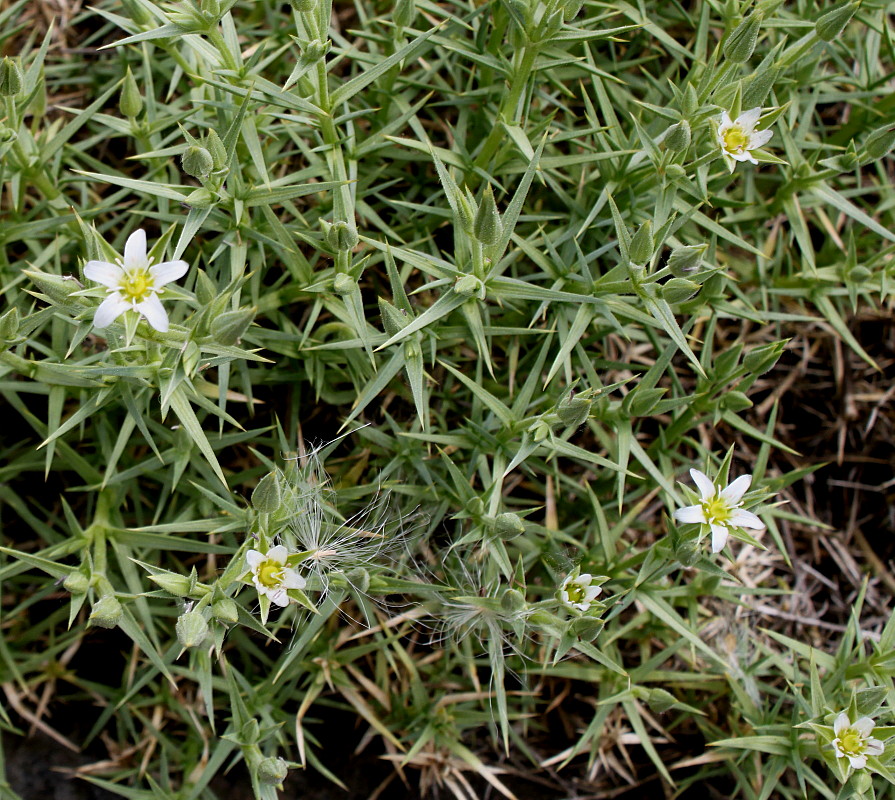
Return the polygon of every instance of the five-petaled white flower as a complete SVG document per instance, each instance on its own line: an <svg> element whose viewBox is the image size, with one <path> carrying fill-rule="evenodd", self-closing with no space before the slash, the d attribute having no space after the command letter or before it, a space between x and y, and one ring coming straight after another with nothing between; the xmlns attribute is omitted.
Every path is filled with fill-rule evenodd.
<svg viewBox="0 0 895 800"><path fill-rule="evenodd" d="M690 474L699 489L700 500L698 504L676 510L673 516L678 522L706 524L710 526L712 534L712 550L715 554L724 548L729 534L729 528L749 528L761 531L766 527L755 514L742 508L742 499L751 484L751 475L740 476L721 491L707 475L697 469L690 469Z"/></svg>
<svg viewBox="0 0 895 800"><path fill-rule="evenodd" d="M600 586L593 583L595 577L590 574L586 573L575 576L574 572L566 578L560 587L559 595L562 602L581 611L587 611L593 602L599 595L602 590Z"/></svg>
<svg viewBox="0 0 895 800"><path fill-rule="evenodd" d="M260 595L266 595L272 602L281 607L287 606L291 599L287 593L287 589L303 589L306 584L306 580L286 564L289 552L285 546L277 545L264 554L255 550L249 550L245 557L252 574L252 580Z"/></svg>
<svg viewBox="0 0 895 800"><path fill-rule="evenodd" d="M736 161L742 162L748 161L754 164L758 163L750 151L760 148L769 141L773 134L770 130L755 131L755 127L762 113L762 107L757 107L741 113L736 120L732 120L726 111L722 114L718 123L717 132L717 138L723 153Z"/></svg>
<svg viewBox="0 0 895 800"><path fill-rule="evenodd" d="M153 328L160 332L166 332L169 326L168 317L158 295L166 284L181 278L189 268L187 262L180 260L160 263L153 266L147 256L146 235L144 230L138 229L129 236L125 245L123 259L114 264L101 261L89 261L83 269L86 277L107 287L108 295L96 310L93 323L96 328L105 328L127 310L132 309L140 313Z"/></svg>
<svg viewBox="0 0 895 800"><path fill-rule="evenodd" d="M876 756L882 754L884 747L883 743L870 735L874 727L874 721L867 717L861 717L852 724L847 713L843 711L837 717L834 723L833 730L835 735L832 744L837 758L847 757L851 766L856 769L863 769L866 765L868 755Z"/></svg>

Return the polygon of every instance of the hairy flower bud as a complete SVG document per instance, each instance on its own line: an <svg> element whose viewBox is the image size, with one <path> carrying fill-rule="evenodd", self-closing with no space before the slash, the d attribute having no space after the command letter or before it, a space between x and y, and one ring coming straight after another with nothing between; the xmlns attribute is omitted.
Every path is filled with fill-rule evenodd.
<svg viewBox="0 0 895 800"><path fill-rule="evenodd" d="M682 278L699 270L701 266L703 257L707 249L706 244L691 246L684 246L675 248L669 257L667 265L672 275L678 278Z"/></svg>
<svg viewBox="0 0 895 800"><path fill-rule="evenodd" d="M665 283L661 288L661 292L663 299L670 304L681 303L693 297L700 290L700 285L688 279L675 277Z"/></svg>
<svg viewBox="0 0 895 800"><path fill-rule="evenodd" d="M138 116L141 112L143 108L143 99L141 95L135 79L129 67L128 67L119 99L119 110L125 116L132 119Z"/></svg>
<svg viewBox="0 0 895 800"><path fill-rule="evenodd" d="M473 224L473 234L478 241L487 246L495 245L500 240L502 233L502 223L490 184L486 187Z"/></svg>
<svg viewBox="0 0 895 800"><path fill-rule="evenodd" d="M279 477L276 472L270 472L259 481L252 493L251 500L252 504L256 511L263 513L273 513L278 510L282 502L282 494Z"/></svg>
<svg viewBox="0 0 895 800"><path fill-rule="evenodd" d="M226 346L232 346L238 343L250 327L257 311L257 307L250 307L227 311L215 317L210 325L210 332L213 338L219 343Z"/></svg>
<svg viewBox="0 0 895 800"><path fill-rule="evenodd" d="M214 165L212 157L210 153L206 148L194 145L192 145L187 148L182 157L181 163L184 172L192 177L201 178L206 178L210 173Z"/></svg>
<svg viewBox="0 0 895 800"><path fill-rule="evenodd" d="M74 595L83 595L88 591L90 584L89 578L80 571L76 570L69 574L65 579L62 586L69 592Z"/></svg>
<svg viewBox="0 0 895 800"><path fill-rule="evenodd" d="M214 129L210 129L204 137L204 146L212 157L212 162L214 171L218 171L224 168L227 164L227 154L226 149L219 135Z"/></svg>
<svg viewBox="0 0 895 800"><path fill-rule="evenodd" d="M317 5L318 0L290 0L290 6L297 11L303 13L308 13L314 11Z"/></svg>
<svg viewBox="0 0 895 800"><path fill-rule="evenodd" d="M328 40L324 42L318 39L315 39L310 41L303 43L301 48L300 65L304 67L311 66L317 63L326 56L330 49L332 41Z"/></svg>
<svg viewBox="0 0 895 800"><path fill-rule="evenodd" d="M402 28L410 26L413 22L417 13L416 0L397 0L394 9L392 17L394 22L398 27Z"/></svg>
<svg viewBox="0 0 895 800"><path fill-rule="evenodd" d="M13 96L21 92L23 85L23 76L21 70L14 60L8 57L4 57L0 63L0 96Z"/></svg>
<svg viewBox="0 0 895 800"><path fill-rule="evenodd" d="M522 593L516 589L512 588L507 588L501 598L501 608L506 612L510 614L514 614L518 613L524 609L526 605L525 599Z"/></svg>
<svg viewBox="0 0 895 800"><path fill-rule="evenodd" d="M155 583L162 589L170 594L179 597L187 597L191 594L193 587L193 582L185 576L168 572L148 576L151 581Z"/></svg>
<svg viewBox="0 0 895 800"><path fill-rule="evenodd" d="M510 512L505 512L498 515L495 519L495 531L502 539L510 539L523 533L525 529L523 521L517 514Z"/></svg>
<svg viewBox="0 0 895 800"><path fill-rule="evenodd" d="M483 282L474 275L468 274L458 278L453 287L455 292L460 295L466 297L471 297L475 296L483 300L485 296L485 288Z"/></svg>
<svg viewBox="0 0 895 800"><path fill-rule="evenodd" d="M123 611L120 603L113 594L109 594L102 597L97 603L93 605L91 613L88 619L89 624L105 628L113 628L118 624L122 617Z"/></svg>
<svg viewBox="0 0 895 800"><path fill-rule="evenodd" d="M750 59L756 47L762 18L759 13L754 13L746 17L729 36L723 48L723 54L730 61L736 63L744 63Z"/></svg>
<svg viewBox="0 0 895 800"><path fill-rule="evenodd" d="M673 152L683 152L689 147L691 140L691 129L687 120L683 120L670 127L667 131L663 141L667 149Z"/></svg>
<svg viewBox="0 0 895 800"><path fill-rule="evenodd" d="M864 149L867 158L871 160L878 160L889 154L895 146L895 128L888 126L884 126L871 133L865 142Z"/></svg>
<svg viewBox="0 0 895 800"><path fill-rule="evenodd" d="M346 252L351 250L359 243L359 237L355 224L342 220L338 220L330 225L326 232L326 237L327 243L331 249L340 252Z"/></svg>
<svg viewBox="0 0 895 800"><path fill-rule="evenodd" d="M17 336L20 320L18 309L13 307L0 316L0 341L11 341Z"/></svg>
<svg viewBox="0 0 895 800"><path fill-rule="evenodd" d="M197 611L190 611L181 615L177 620L175 626L175 631L178 641L183 648L199 647L207 637L209 633L209 627L201 612Z"/></svg>
<svg viewBox="0 0 895 800"><path fill-rule="evenodd" d="M820 16L816 22L815 29L817 36L824 41L830 42L839 36L850 21L860 6L860 0L853 0L833 8Z"/></svg>
<svg viewBox="0 0 895 800"><path fill-rule="evenodd" d="M589 417L592 402L589 398L576 395L577 396L567 397L562 400L557 407L557 414L564 425L569 426L578 427L583 424Z"/></svg>
<svg viewBox="0 0 895 800"><path fill-rule="evenodd" d="M288 774L288 765L282 758L276 757L269 757L262 760L258 766L258 770L257 775L260 782L266 785L279 786L284 781Z"/></svg>
<svg viewBox="0 0 895 800"><path fill-rule="evenodd" d="M224 597L212 603L212 615L218 620L227 623L236 623L238 620L238 606L230 597Z"/></svg>
<svg viewBox="0 0 895 800"><path fill-rule="evenodd" d="M395 306L382 298L378 298L380 313L386 335L389 337L396 335L401 329L407 325L409 321L407 315Z"/></svg>
<svg viewBox="0 0 895 800"><path fill-rule="evenodd" d="M654 242L652 234L652 224L651 220L647 220L638 229L632 238L629 247L629 258L632 263L638 265L644 264L652 258L654 247Z"/></svg>

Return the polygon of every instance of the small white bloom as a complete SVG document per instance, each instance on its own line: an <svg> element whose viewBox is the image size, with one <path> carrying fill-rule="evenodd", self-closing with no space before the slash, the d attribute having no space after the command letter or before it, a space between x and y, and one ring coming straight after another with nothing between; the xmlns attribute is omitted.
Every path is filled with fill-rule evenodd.
<svg viewBox="0 0 895 800"><path fill-rule="evenodd" d="M754 164L758 163L750 151L760 148L769 141L773 134L770 130L755 131L755 127L762 113L762 107L757 107L742 113L736 120L732 120L727 112L723 113L718 121L717 138L723 152L736 161L741 162L748 161Z"/></svg>
<svg viewBox="0 0 895 800"><path fill-rule="evenodd" d="M751 475L742 475L720 491L709 477L697 469L690 469L690 474L700 491L700 500L698 504L676 510L673 515L677 522L705 524L710 526L712 534L712 552L717 553L724 548L731 528L748 528L762 531L766 527L755 514L742 508L742 499L749 488L752 479Z"/></svg>
<svg viewBox="0 0 895 800"><path fill-rule="evenodd" d="M156 331L167 332L169 325L168 316L158 296L165 285L182 277L188 269L187 262L180 260L153 265L147 256L146 235L144 230L138 229L129 236L125 245L124 258L114 264L101 261L89 261L83 270L86 277L107 287L108 295L95 312L93 323L96 328L104 328L129 309L139 312Z"/></svg>
<svg viewBox="0 0 895 800"><path fill-rule="evenodd" d="M593 602L600 594L602 590L600 586L593 583L595 577L590 574L586 573L577 576L573 573L566 578L560 587L559 595L562 602L581 611L587 611Z"/></svg>
<svg viewBox="0 0 895 800"><path fill-rule="evenodd" d="M874 721L867 717L861 717L852 724L846 712L841 712L836 718L833 728L835 736L832 745L837 758L847 757L852 768L861 769L867 765L867 755L876 756L882 754L884 747L883 743L870 735L874 727Z"/></svg>
<svg viewBox="0 0 895 800"><path fill-rule="evenodd" d="M305 579L287 565L288 549L282 545L277 545L264 554L255 550L249 550L246 554L246 561L251 571L253 582L260 596L265 594L272 602L281 607L287 606L291 602L286 590L291 589L303 589L306 584Z"/></svg>

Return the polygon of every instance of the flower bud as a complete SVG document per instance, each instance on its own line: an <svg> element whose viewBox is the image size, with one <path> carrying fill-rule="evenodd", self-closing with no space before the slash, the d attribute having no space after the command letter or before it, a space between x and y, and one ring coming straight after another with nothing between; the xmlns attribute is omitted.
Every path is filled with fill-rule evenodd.
<svg viewBox="0 0 895 800"><path fill-rule="evenodd" d="M276 472L270 472L261 479L253 491L251 498L252 505L259 513L273 513L278 510L282 502L282 495L279 478Z"/></svg>
<svg viewBox="0 0 895 800"><path fill-rule="evenodd" d="M215 200L214 195L207 189L200 187L191 192L182 202L191 208L195 208L202 209L207 208L214 204Z"/></svg>
<svg viewBox="0 0 895 800"><path fill-rule="evenodd" d="M646 698L647 706L655 713L661 714L671 709L677 703L677 699L668 691L660 688L651 688L648 693Z"/></svg>
<svg viewBox="0 0 895 800"><path fill-rule="evenodd" d="M209 635L209 627L201 612L197 611L189 611L178 617L175 626L175 631L178 641L183 648L199 647Z"/></svg>
<svg viewBox="0 0 895 800"><path fill-rule="evenodd" d="M181 164L184 172L192 177L201 178L206 178L210 173L213 168L214 164L211 154L206 148L200 146L192 145L187 148L182 157Z"/></svg>
<svg viewBox="0 0 895 800"><path fill-rule="evenodd" d="M195 294L200 303L203 307L207 307L217 296L217 287L204 270L198 269L196 273Z"/></svg>
<svg viewBox="0 0 895 800"><path fill-rule="evenodd" d="M557 414L564 425L569 426L578 427L583 424L589 417L592 401L588 398L578 395L564 398L557 407Z"/></svg>
<svg viewBox="0 0 895 800"><path fill-rule="evenodd" d="M250 307L225 312L215 317L210 326L210 332L213 338L219 343L226 346L233 346L239 342L253 322L257 311L257 307Z"/></svg>
<svg viewBox="0 0 895 800"><path fill-rule="evenodd" d="M748 352L743 359L743 366L748 372L757 376L764 374L772 368L779 359L789 340L779 340L772 343L755 347Z"/></svg>
<svg viewBox="0 0 895 800"><path fill-rule="evenodd" d="M415 0L397 0L393 13L392 18L396 26L402 28L410 26L416 18L417 12L416 4Z"/></svg>
<svg viewBox="0 0 895 800"><path fill-rule="evenodd" d="M210 129L204 138L204 146L208 151L212 158L213 167L214 171L218 171L224 168L227 164L228 159L226 149L219 135L214 129Z"/></svg>
<svg viewBox="0 0 895 800"><path fill-rule="evenodd" d="M258 721L254 718L250 719L242 725L239 736L240 741L245 745L251 745L257 743L260 738L260 727Z"/></svg>
<svg viewBox="0 0 895 800"><path fill-rule="evenodd" d="M93 605L91 613L88 619L89 624L105 628L113 628L118 624L122 616L122 608L120 603L114 595L109 594L102 597L97 603Z"/></svg>
<svg viewBox="0 0 895 800"><path fill-rule="evenodd" d="M358 232L354 224L343 220L338 220L330 225L326 232L326 240L329 247L338 252L344 252L352 250L359 242Z"/></svg>
<svg viewBox="0 0 895 800"><path fill-rule="evenodd" d="M721 397L720 404L722 409L731 411L735 413L750 408L753 404L743 392L733 390L729 390Z"/></svg>
<svg viewBox="0 0 895 800"><path fill-rule="evenodd" d="M258 766L257 774L259 782L265 785L279 786L284 781L288 774L288 768L287 764L282 758L276 757L269 757L262 760Z"/></svg>
<svg viewBox="0 0 895 800"><path fill-rule="evenodd" d="M673 179L682 179L687 177L687 172L680 164L671 163L666 166L665 171L666 176Z"/></svg>
<svg viewBox="0 0 895 800"><path fill-rule="evenodd" d="M667 149L673 152L683 152L689 147L691 140L691 129L688 120L683 120L670 127L667 131L663 141Z"/></svg>
<svg viewBox="0 0 895 800"><path fill-rule="evenodd" d="M550 426L542 420L538 420L532 428L532 438L535 443L539 443L548 437L551 432Z"/></svg>
<svg viewBox="0 0 895 800"><path fill-rule="evenodd" d="M850 269L845 278L850 282L857 283L861 283L865 282L871 278L873 273L867 268L861 265L857 265ZM2 326L3 318L0 316L0 329ZM2 332L0 332L0 336L2 336Z"/></svg>
<svg viewBox="0 0 895 800"><path fill-rule="evenodd" d="M230 597L224 597L212 603L212 615L219 621L232 624L238 622L238 606Z"/></svg>
<svg viewBox="0 0 895 800"><path fill-rule="evenodd" d="M632 238L629 247L629 258L632 263L636 265L646 264L652 257L654 249L654 243L651 230L652 226L651 220L647 220L638 229Z"/></svg>
<svg viewBox="0 0 895 800"><path fill-rule="evenodd" d="M13 96L21 92L23 85L23 76L21 70L14 60L8 57L4 57L0 63L0 96Z"/></svg>
<svg viewBox="0 0 895 800"><path fill-rule="evenodd" d="M20 320L18 309L13 307L0 317L0 341L10 341L16 338L18 331Z"/></svg>
<svg viewBox="0 0 895 800"><path fill-rule="evenodd" d="M358 285L356 280L348 274L340 273L335 276L333 283L333 289L335 293L341 296L346 296L351 294L356 290Z"/></svg>
<svg viewBox="0 0 895 800"><path fill-rule="evenodd" d="M62 586L70 593L74 595L83 595L88 591L90 584L89 578L80 571L76 570L69 574L65 579Z"/></svg>
<svg viewBox="0 0 895 800"><path fill-rule="evenodd" d="M483 516L484 510L484 504L480 497L472 497L466 504L465 509L469 515L475 518Z"/></svg>
<svg viewBox="0 0 895 800"><path fill-rule="evenodd" d="M382 298L378 298L380 313L384 328L387 336L391 337L395 335L404 327L408 324L407 314L403 312L389 302Z"/></svg>
<svg viewBox="0 0 895 800"><path fill-rule="evenodd" d="M502 225L500 217L490 184L486 187L473 224L473 234L478 241L487 246L495 245L500 240L502 233Z"/></svg>
<svg viewBox="0 0 895 800"><path fill-rule="evenodd" d="M523 521L517 514L510 512L505 512L498 515L495 519L495 531L502 539L510 539L523 533L525 529Z"/></svg>
<svg viewBox="0 0 895 800"><path fill-rule="evenodd" d="M871 133L865 142L864 149L867 159L872 160L878 160L889 154L895 146L895 128L884 126Z"/></svg>
<svg viewBox="0 0 895 800"><path fill-rule="evenodd" d="M317 64L320 60L324 58L329 51L331 46L331 41L327 40L324 42L318 39L315 39L310 41L303 43L301 48L300 65L303 67L308 67Z"/></svg>
<svg viewBox="0 0 895 800"><path fill-rule="evenodd" d="M506 613L515 614L523 610L526 605L525 599L521 592L513 588L507 588L501 598L501 607Z"/></svg>
<svg viewBox="0 0 895 800"><path fill-rule="evenodd" d="M729 36L723 48L723 54L730 61L734 63L744 63L751 58L756 46L762 18L759 13L754 13L746 17Z"/></svg>
<svg viewBox="0 0 895 800"><path fill-rule="evenodd" d="M674 277L661 286L661 294L663 299L670 304L674 304L683 302L693 297L699 292L700 286L699 284L685 278Z"/></svg>
<svg viewBox="0 0 895 800"><path fill-rule="evenodd" d="M589 641L593 640L601 631L605 624L604 620L597 617L591 616L585 614L574 619L569 626L570 632L582 640Z"/></svg>
<svg viewBox="0 0 895 800"><path fill-rule="evenodd" d="M126 117L132 119L138 116L141 112L143 108L143 100L135 79L129 67L128 67L119 99L119 111Z"/></svg>
<svg viewBox="0 0 895 800"><path fill-rule="evenodd" d="M466 297L471 297L475 296L483 300L485 296L485 288L483 282L474 275L468 274L458 278L453 287L455 292L460 295Z"/></svg>
<svg viewBox="0 0 895 800"><path fill-rule="evenodd" d="M666 266L667 266L674 277L682 278L689 274L699 271L702 264L703 256L707 249L708 245L702 244L693 246L684 246L675 248L670 255Z"/></svg>
<svg viewBox="0 0 895 800"><path fill-rule="evenodd" d="M633 417L644 417L648 416L652 413L667 391L666 389L657 387L651 388L644 388L639 386L627 394L622 402L622 409Z"/></svg>
<svg viewBox="0 0 895 800"><path fill-rule="evenodd" d="M368 592L371 584L371 578L369 572L362 567L356 567L344 574L346 579L357 591L363 593Z"/></svg>
<svg viewBox="0 0 895 800"><path fill-rule="evenodd" d="M817 36L824 41L830 42L839 36L855 14L860 5L859 0L852 0L836 7L821 15L816 22L815 29Z"/></svg>
<svg viewBox="0 0 895 800"><path fill-rule="evenodd" d="M0 124L0 144L8 144L13 142L18 138L18 134L15 130Z"/></svg>
<svg viewBox="0 0 895 800"><path fill-rule="evenodd" d="M303 13L308 13L314 11L317 5L317 0L290 0L290 6L297 11Z"/></svg>
<svg viewBox="0 0 895 800"><path fill-rule="evenodd" d="M170 594L179 597L187 597L191 594L193 587L193 583L185 576L169 572L166 572L148 576L151 581L155 583L162 589Z"/></svg>
<svg viewBox="0 0 895 800"><path fill-rule="evenodd" d="M873 781L870 772L866 769L859 769L854 771L853 784L856 794L852 796L858 798L862 798L869 794L873 786Z"/></svg>
<svg viewBox="0 0 895 800"><path fill-rule="evenodd" d="M457 209L456 215L460 225L466 232L471 234L473 231L477 212L477 208L472 201L461 193L457 195L456 199Z"/></svg>

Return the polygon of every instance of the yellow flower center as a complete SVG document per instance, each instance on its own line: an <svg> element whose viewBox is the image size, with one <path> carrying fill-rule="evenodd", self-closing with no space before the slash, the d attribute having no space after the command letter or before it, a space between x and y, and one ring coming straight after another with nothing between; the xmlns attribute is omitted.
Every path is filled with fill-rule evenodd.
<svg viewBox="0 0 895 800"><path fill-rule="evenodd" d="M575 582L571 582L566 585L566 592L571 603L580 603L585 601L585 588L580 584Z"/></svg>
<svg viewBox="0 0 895 800"><path fill-rule="evenodd" d="M724 147L728 152L739 153L743 152L748 145L750 137L740 126L734 125L726 130L723 134Z"/></svg>
<svg viewBox="0 0 895 800"><path fill-rule="evenodd" d="M858 731L853 728L849 728L839 735L839 749L847 755L856 756L862 755L866 749L864 739Z"/></svg>
<svg viewBox="0 0 895 800"><path fill-rule="evenodd" d="M283 565L273 560L269 560L262 563L257 572L257 578L260 583L267 588L274 588L280 586L283 580Z"/></svg>
<svg viewBox="0 0 895 800"><path fill-rule="evenodd" d="M150 294L154 291L154 282L146 269L138 269L125 274L119 286L119 290L127 299L137 302L141 302L147 299Z"/></svg>
<svg viewBox="0 0 895 800"><path fill-rule="evenodd" d="M729 520L732 515L732 510L725 499L716 496L702 502L703 510L706 520L710 523L723 523Z"/></svg>

